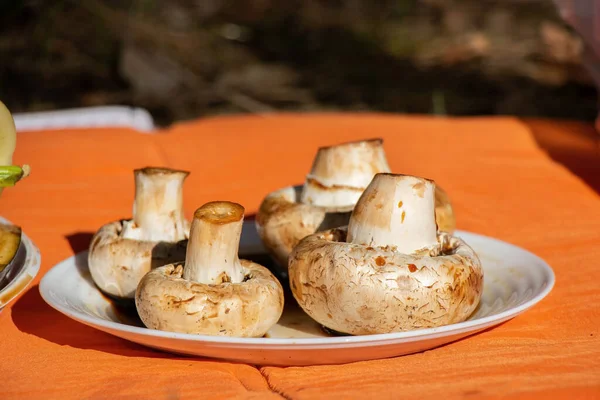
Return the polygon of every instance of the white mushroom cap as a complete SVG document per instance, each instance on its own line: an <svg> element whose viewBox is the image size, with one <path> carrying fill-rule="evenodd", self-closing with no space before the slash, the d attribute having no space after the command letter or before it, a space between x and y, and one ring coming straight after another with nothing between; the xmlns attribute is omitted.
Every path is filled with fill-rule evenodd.
<svg viewBox="0 0 600 400"><path fill-rule="evenodd" d="M277 262L282 272L286 272L289 253L302 238L315 232L347 224L354 205L375 174L381 172L389 172L389 168L385 155L381 138L362 141L345 143L333 146L319 148L303 187L287 187L269 194L262 202L256 220L257 230L265 246Z"/></svg>
<svg viewBox="0 0 600 400"><path fill-rule="evenodd" d="M275 259L282 275L287 273L288 257L293 247L303 238L318 231L340 226L347 225L351 214L351 209L345 209L337 210L303 204L297 201L300 191L299 187L288 187L269 194L264 200L261 205L255 222L258 234L269 253Z"/></svg>
<svg viewBox="0 0 600 400"><path fill-rule="evenodd" d="M102 226L92 239L88 257L89 268L94 282L106 294L117 299L133 299L139 280L152 268L171 262L180 261L185 258L185 244L189 231L189 223L183 215L183 184L188 172L162 168L145 168L134 171L136 187L133 214L133 219L129 220L112 222Z"/></svg>
<svg viewBox="0 0 600 400"><path fill-rule="evenodd" d="M356 335L394 332L445 325L462 321L470 316L480 301L483 285L483 272L479 258L466 243L443 232L435 233L435 216L433 212L435 184L425 179L401 175L378 174L358 202L352 215L348 228L339 228L311 235L301 240L291 253L289 261L289 279L293 295L305 312L318 322L333 330Z"/></svg>
<svg viewBox="0 0 600 400"><path fill-rule="evenodd" d="M186 247L186 241L174 242L159 242L141 241L122 237L123 227L127 222L115 221L102 226L92 239L88 256L88 263L93 280L100 290L112 298L119 300L133 300L137 286L141 278L149 271L166 263L179 261L185 259Z"/></svg>
<svg viewBox="0 0 600 400"><path fill-rule="evenodd" d="M210 202L196 210L192 225L185 263L171 264L153 270L141 279L136 292L136 308L141 319L148 328L185 333L225 336L252 337L261 337L278 321L283 311L283 289L278 280L264 267L246 260L239 260L237 253L239 245L244 210L241 205L229 202Z"/></svg>

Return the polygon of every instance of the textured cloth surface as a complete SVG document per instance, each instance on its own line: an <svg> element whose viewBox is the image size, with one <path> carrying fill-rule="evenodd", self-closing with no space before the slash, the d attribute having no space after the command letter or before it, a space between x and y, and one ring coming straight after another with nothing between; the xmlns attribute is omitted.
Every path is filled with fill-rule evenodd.
<svg viewBox="0 0 600 400"><path fill-rule="evenodd" d="M600 397L600 265L600 197L588 184L559 162L561 151L586 153L590 163L599 163L596 140L582 144L557 122L538 121L533 126L511 118L447 119L377 115L282 115L267 117L228 117L182 123L152 136L124 129L99 129L19 133L15 163L30 163L33 174L15 187L5 190L0 200L2 215L21 226L42 251L42 268L36 280L23 295L0 313L1 399L138 399L259 398L282 397L294 399L333 398L436 398L494 398L508 395L517 398ZM133 169L149 165L173 167L192 171L185 185L185 207L188 218L203 203L214 199L240 202L251 215L267 193L281 187L302 182L318 146L381 136L392 171L434 178L451 195L459 228L496 237L523 247L543 257L554 269L558 282L550 295L529 311L493 329L434 350L398 358L345 365L292 368L256 367L216 361L181 357L157 352L81 325L46 306L38 292L38 280L57 262L87 248L91 234L103 223L131 215L133 196ZM593 130L592 126L578 125L579 130Z"/></svg>

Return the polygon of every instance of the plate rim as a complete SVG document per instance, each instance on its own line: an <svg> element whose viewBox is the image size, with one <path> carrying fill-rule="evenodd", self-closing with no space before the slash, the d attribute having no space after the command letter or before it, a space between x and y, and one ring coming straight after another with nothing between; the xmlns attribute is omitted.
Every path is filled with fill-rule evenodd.
<svg viewBox="0 0 600 400"><path fill-rule="evenodd" d="M28 289L40 271L42 258L40 250L29 237L23 229L21 231L21 245L24 246L25 254L24 262L25 266L19 272L7 285L0 290L0 299L2 295L16 286L23 280L29 279L29 281L18 290L12 293L12 295L4 300L5 301L0 300L0 311L8 306L18 297ZM15 224L3 216L0 216L0 222L6 224ZM36 261L28 263L28 261L36 258Z"/></svg>
<svg viewBox="0 0 600 400"><path fill-rule="evenodd" d="M459 236L470 236L508 246L518 251L526 253L537 261L544 272L547 279L546 286L534 297L522 304L499 313L474 320L469 320L439 327L419 329L410 331L368 335L327 337L299 338L249 338L190 334L164 331L142 327L138 327L90 316L86 314L55 303L48 295L50 291L49 282L54 272L60 270L70 263L75 264L75 259L79 257L87 257L88 250L82 251L62 260L47 271L42 278L39 285L39 292L44 301L53 308L70 318L117 336L114 332L120 332L157 338L191 341L217 345L276 346L294 346L305 347L326 345L327 346L350 345L374 345L390 341L399 341L408 342L441 337L458 335L471 332L476 333L483 329L495 326L515 317L534 306L546 297L554 289L556 278L553 269L545 260L528 250L510 243L488 236L458 229L455 234Z"/></svg>

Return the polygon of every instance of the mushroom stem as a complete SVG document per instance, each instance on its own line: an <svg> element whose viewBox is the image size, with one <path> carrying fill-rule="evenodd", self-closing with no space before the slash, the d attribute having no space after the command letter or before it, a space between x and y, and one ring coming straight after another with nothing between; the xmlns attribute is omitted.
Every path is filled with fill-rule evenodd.
<svg viewBox="0 0 600 400"><path fill-rule="evenodd" d="M146 168L134 170L135 184L135 197L133 209L133 221L142 231L142 240L157 241L177 241L185 239L185 220L183 206L183 183L189 172L162 168Z"/></svg>
<svg viewBox="0 0 600 400"><path fill-rule="evenodd" d="M191 227L189 241L187 249L183 278L195 282L207 284L220 284L224 282L241 283L245 278L243 270L238 257L238 252L245 208L234 202L218 202L209 202L196 210Z"/></svg>
<svg viewBox="0 0 600 400"><path fill-rule="evenodd" d="M391 174L377 174L359 199L350 219L347 238L348 242L369 246L395 246L400 253L411 254L419 250L433 248L437 243L437 229L435 215L435 183L427 179L411 176Z"/></svg>
<svg viewBox="0 0 600 400"><path fill-rule="evenodd" d="M339 145L319 148L312 165L311 172L307 175L301 196L301 203L325 207L344 207L353 206L373 177L377 173L390 171L383 148L383 142L380 138L362 141L344 143Z"/></svg>

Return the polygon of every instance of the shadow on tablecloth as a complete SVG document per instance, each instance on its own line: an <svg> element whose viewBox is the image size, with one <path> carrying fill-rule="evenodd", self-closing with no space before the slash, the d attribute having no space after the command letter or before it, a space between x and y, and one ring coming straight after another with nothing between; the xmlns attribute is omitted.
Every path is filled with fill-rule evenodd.
<svg viewBox="0 0 600 400"><path fill-rule="evenodd" d="M531 120L525 120L525 124L529 127L536 142L555 162L561 164L584 181L587 185L600 194L600 133L595 130L593 125L569 121Z"/></svg>
<svg viewBox="0 0 600 400"><path fill-rule="evenodd" d="M16 327L22 332L36 336L41 339L63 346L70 346L75 348L95 350L120 355L132 357L173 358L185 359L185 356L176 356L136 344L90 327L71 319L57 311L45 303L39 292L39 284L29 288L25 294L20 297L11 309L12 319ZM86 250L93 234L86 231L67 236L74 254Z"/></svg>
<svg viewBox="0 0 600 400"><path fill-rule="evenodd" d="M136 344L89 327L65 316L52 308L44 302L39 293L39 285L34 285L13 305L11 311L13 323L22 332L36 336L41 339L60 345L89 350L94 350L131 357L174 358L171 355Z"/></svg>

